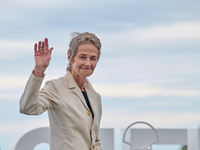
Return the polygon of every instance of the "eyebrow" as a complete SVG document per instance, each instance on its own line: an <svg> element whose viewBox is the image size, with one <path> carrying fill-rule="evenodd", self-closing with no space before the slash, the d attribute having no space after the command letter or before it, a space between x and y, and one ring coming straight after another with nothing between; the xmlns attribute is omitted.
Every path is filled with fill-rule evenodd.
<svg viewBox="0 0 200 150"><path fill-rule="evenodd" d="M82 53L80 54L79 55L79 56L84 55L85 56L87 54ZM97 55L93 55L90 57L99 57Z"/></svg>

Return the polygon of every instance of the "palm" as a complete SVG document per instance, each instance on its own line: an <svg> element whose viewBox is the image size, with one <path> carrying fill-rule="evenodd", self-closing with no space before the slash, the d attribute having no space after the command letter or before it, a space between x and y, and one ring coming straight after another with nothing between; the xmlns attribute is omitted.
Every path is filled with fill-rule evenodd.
<svg viewBox="0 0 200 150"><path fill-rule="evenodd" d="M48 67L51 57L50 52L49 54L49 50L42 50L44 51L39 51L35 52L35 62L36 66L45 68Z"/></svg>
<svg viewBox="0 0 200 150"><path fill-rule="evenodd" d="M48 43L48 39L46 38L44 42L39 41L37 46L37 43L36 43L34 48L35 52L34 54L35 58L35 65L38 67L46 69L48 67L51 57L51 53L53 48L50 48L49 50Z"/></svg>

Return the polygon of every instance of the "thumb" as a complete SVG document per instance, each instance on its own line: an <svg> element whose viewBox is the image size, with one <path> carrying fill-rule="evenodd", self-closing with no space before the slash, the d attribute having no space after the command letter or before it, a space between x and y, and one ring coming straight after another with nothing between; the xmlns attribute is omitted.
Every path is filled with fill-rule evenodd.
<svg viewBox="0 0 200 150"><path fill-rule="evenodd" d="M53 49L55 48L51 47L49 50L50 55L51 54Z"/></svg>

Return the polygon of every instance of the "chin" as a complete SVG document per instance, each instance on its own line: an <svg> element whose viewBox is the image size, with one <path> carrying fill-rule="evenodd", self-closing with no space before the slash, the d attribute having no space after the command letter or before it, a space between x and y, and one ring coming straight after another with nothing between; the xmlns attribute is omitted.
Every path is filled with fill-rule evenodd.
<svg viewBox="0 0 200 150"><path fill-rule="evenodd" d="M87 77L91 76L93 72L89 71L91 72L88 71L87 72L83 72L82 75L82 76Z"/></svg>

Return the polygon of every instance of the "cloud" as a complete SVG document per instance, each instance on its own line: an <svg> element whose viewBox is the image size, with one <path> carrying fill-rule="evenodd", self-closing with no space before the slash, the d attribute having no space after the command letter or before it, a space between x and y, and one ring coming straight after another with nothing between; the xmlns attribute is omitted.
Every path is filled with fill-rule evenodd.
<svg viewBox="0 0 200 150"><path fill-rule="evenodd" d="M26 40L27 39L16 40L18 39L10 40L0 39L0 52L4 54L0 55L0 60L13 59L15 59L21 56L26 57L24 56L30 55L34 56L34 44L38 42L40 40L44 40L42 39L38 39L38 41ZM63 46L61 46L55 42L54 43L55 45L53 47L56 49L53 51L53 55L55 54L60 55L64 55L62 54L66 52L66 48L64 43ZM48 45L52 46L51 43L53 43L52 42Z"/></svg>
<svg viewBox="0 0 200 150"><path fill-rule="evenodd" d="M31 9L32 10L39 11L43 12L44 13L43 14L48 13L51 11L55 11L55 9L57 13L60 10L64 9L71 10L78 9L79 11L81 10L85 10L85 8L86 6L88 10L94 9L94 6L98 6L99 7L102 5L108 4L108 2L106 1L99 1L85 0L84 1L78 0L47 0L30 0L32 1L20 0L16 1L12 0L8 0L1 3L2 6L5 6L1 8L5 11L3 12L9 12L6 10L10 9L11 10L16 9L16 5L17 7L17 9L26 11ZM110 2L110 6L111 5L114 3Z"/></svg>
<svg viewBox="0 0 200 150"><path fill-rule="evenodd" d="M28 131L34 128L37 128L45 126L49 126L49 122L48 119L34 119L30 121L23 121L15 122L11 122L1 123L0 126L0 134L4 135L5 134L17 134L21 132Z"/></svg>
<svg viewBox="0 0 200 150"><path fill-rule="evenodd" d="M133 114L128 109L124 110L120 108L116 108L114 109L110 109L103 112L103 114L101 122L101 128L109 128L107 127L116 128L121 128L119 129L125 128L130 124L134 122L140 121L144 121L149 123L153 125L156 128L198 128L200 123L200 114L197 112L183 112L161 111L146 111L143 113L137 113ZM26 131L28 131L34 128L37 128L45 126L49 126L49 122L47 117L46 119L42 118L44 119L32 119L31 121L9 122L1 123L0 126L0 134L17 134Z"/></svg>
<svg viewBox="0 0 200 150"><path fill-rule="evenodd" d="M0 55L0 60L2 60L10 58L10 59L15 58L18 56L23 55L32 54L34 53L33 48L33 46L35 42L29 41L23 40L25 41L15 40L4 40L0 39L0 50L2 54L3 52L3 55Z"/></svg>
<svg viewBox="0 0 200 150"><path fill-rule="evenodd" d="M101 123L101 127L106 127L121 128L125 128L129 125L134 122L140 121L144 121L149 123L153 125L156 128L198 128L200 123L200 119L199 115L200 115L198 112L184 112L160 111L146 111L142 113L134 113L136 114L131 113L128 109L124 110L120 108L115 108L113 111L111 108L111 110L104 112L103 111L103 115Z"/></svg>
<svg viewBox="0 0 200 150"><path fill-rule="evenodd" d="M189 97L193 97L200 96L200 90L196 89L190 89L174 88L176 89L169 87L159 86L152 83L146 82L134 82L132 83L113 83L105 84L107 83L101 84L93 84L94 88L104 97L140 97L159 96L170 96Z"/></svg>
<svg viewBox="0 0 200 150"><path fill-rule="evenodd" d="M130 47L134 47L137 45L144 46L148 48L148 46L158 46L162 45L165 46L169 44L177 44L177 42L180 44L190 44L196 42L200 40L200 23L199 21L195 21L193 22L182 22L166 24L159 24L152 26L134 29L133 28L131 29L113 33L111 35L110 33L101 35L101 37L105 43L110 45L114 45L113 43L117 44L117 46L120 42L125 48L128 45L133 45ZM119 26L119 23L115 25Z"/></svg>
<svg viewBox="0 0 200 150"><path fill-rule="evenodd" d="M11 101L15 100L19 100L27 82L29 77L31 73L30 71L30 74L24 74L16 75L18 74L12 75L0 75L0 99L7 100L11 100ZM57 78L57 76L49 75L47 75L43 81L41 87L43 87L44 86L46 81ZM58 72L60 71L58 70L57 70Z"/></svg>
<svg viewBox="0 0 200 150"><path fill-rule="evenodd" d="M4 92L0 92L0 99L3 100L19 100L20 96L20 93L10 92L6 93ZM12 94L11 95L11 93L12 93ZM21 92L21 94L22 94L22 93Z"/></svg>
<svg viewBox="0 0 200 150"><path fill-rule="evenodd" d="M169 96L188 97L195 97L200 96L200 91L197 87L196 89L192 88L187 88L180 86L174 86L174 88L167 86L164 85L168 83L173 84L181 83L184 81L181 79L176 80L178 79L171 78L173 79L159 79L161 80L156 79L152 81L141 81L133 82L135 81L123 82L108 82L102 81L101 83L95 82L93 82L93 85L96 91L97 91L104 97L141 97L160 96L164 96L171 97ZM28 79L29 75L18 75L12 76L14 75L10 75L6 76L1 76L0 81L0 99L19 99L20 95L21 95ZM57 77L53 76L49 76L44 79L42 86L43 87L46 81Z"/></svg>
<svg viewBox="0 0 200 150"><path fill-rule="evenodd" d="M168 40L167 41L181 40L184 39L188 40L191 39L197 40L200 39L200 22L180 22L182 23L177 23L165 25L157 25L152 27L144 28L146 29L141 29L134 31L131 33L133 37L135 34L135 41L140 42L151 42L155 41L156 42Z"/></svg>
<svg viewBox="0 0 200 150"><path fill-rule="evenodd" d="M99 36L103 44L103 51L105 48L105 52L120 51L123 49L123 53L128 50L133 49L137 47L144 47L147 49L151 49L152 47L163 46L174 46L174 44L185 45L191 45L191 48L197 47L200 39L200 22L182 22L170 24L157 24L157 25L144 28L135 29L131 28L128 30L116 32L111 34L109 33L100 33ZM38 41L24 40L6 40L0 39L0 46L1 52L3 49L4 55L0 55L0 59L2 60L10 58L15 58L21 55L28 54L33 54L33 45ZM53 46L57 49L53 52L59 54L66 50L66 47L60 45L60 43L55 42Z"/></svg>
<svg viewBox="0 0 200 150"><path fill-rule="evenodd" d="M24 75L20 76L16 76L18 75L12 76L13 75L9 75L7 76L1 76L0 81L0 90L10 90L18 88L25 85L26 81L26 79L29 77L22 76Z"/></svg>
<svg viewBox="0 0 200 150"><path fill-rule="evenodd" d="M65 5L63 4L70 6L78 2L75 0L76 1L64 0L36 0L32 1L32 0L31 1L21 0L16 1L10 0L6 0L8 1L3 1L5 2L1 4L8 6L6 7L13 7L17 6L23 8L32 8L36 9L41 8L45 10L45 9L49 9L59 7Z"/></svg>

